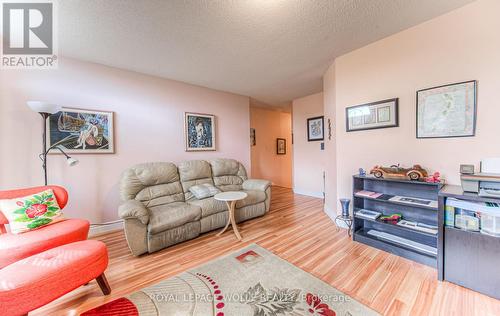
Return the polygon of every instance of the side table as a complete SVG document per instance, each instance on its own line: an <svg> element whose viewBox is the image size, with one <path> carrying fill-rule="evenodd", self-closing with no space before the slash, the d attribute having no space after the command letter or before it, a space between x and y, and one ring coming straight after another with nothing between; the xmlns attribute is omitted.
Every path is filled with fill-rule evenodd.
<svg viewBox="0 0 500 316"><path fill-rule="evenodd" d="M219 236L226 231L230 223L231 224L234 232L238 240L242 242L242 238L238 230L237 225L235 221L235 206L237 201L245 199L248 195L244 192L232 191L228 191L226 192L219 193L214 196L215 200L221 201L225 201L227 204L229 213L229 217L226 225L222 231L216 235Z"/></svg>

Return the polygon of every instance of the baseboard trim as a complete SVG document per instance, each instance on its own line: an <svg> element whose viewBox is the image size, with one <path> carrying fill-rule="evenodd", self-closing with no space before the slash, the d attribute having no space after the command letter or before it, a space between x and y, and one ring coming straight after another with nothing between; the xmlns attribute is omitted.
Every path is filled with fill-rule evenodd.
<svg viewBox="0 0 500 316"><path fill-rule="evenodd" d="M311 191L302 190L294 188L293 191L296 194L309 196L324 199L323 192L319 192Z"/></svg>
<svg viewBox="0 0 500 316"><path fill-rule="evenodd" d="M337 212L332 209L326 205L324 207L324 211L327 215L338 227L347 229L348 227L345 222L340 220L336 222L335 223L335 219L338 215Z"/></svg>
<svg viewBox="0 0 500 316"><path fill-rule="evenodd" d="M324 205L324 211L332 221L334 221L337 215L337 213L332 209L326 205Z"/></svg>
<svg viewBox="0 0 500 316"><path fill-rule="evenodd" d="M114 231L123 230L123 222L117 222L119 223L115 223L107 225L91 226L89 233L89 237L95 237L104 234L109 233Z"/></svg>

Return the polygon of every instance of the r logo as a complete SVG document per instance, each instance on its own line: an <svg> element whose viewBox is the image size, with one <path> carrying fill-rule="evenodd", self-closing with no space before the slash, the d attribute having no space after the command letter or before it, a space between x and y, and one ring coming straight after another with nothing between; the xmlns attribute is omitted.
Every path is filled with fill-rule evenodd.
<svg viewBox="0 0 500 316"><path fill-rule="evenodd" d="M3 3L3 55L53 55L53 3Z"/></svg>

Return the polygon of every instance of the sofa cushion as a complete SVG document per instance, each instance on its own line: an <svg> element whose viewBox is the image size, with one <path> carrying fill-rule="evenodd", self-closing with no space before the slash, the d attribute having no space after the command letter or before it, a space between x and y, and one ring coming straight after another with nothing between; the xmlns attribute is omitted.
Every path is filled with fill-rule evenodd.
<svg viewBox="0 0 500 316"><path fill-rule="evenodd" d="M253 205L263 202L266 200L266 193L262 191L246 190L241 191L244 192L248 195L245 199L237 201L236 204L236 208L241 208L246 206Z"/></svg>
<svg viewBox="0 0 500 316"><path fill-rule="evenodd" d="M139 164L130 168L123 172L120 185L120 191L122 200L126 200L135 199L137 194L144 189L149 187L163 184L179 182L179 176L177 168L174 163L162 162L156 162L154 163L149 163Z"/></svg>
<svg viewBox="0 0 500 316"><path fill-rule="evenodd" d="M147 207L159 206L171 203L184 201L184 196L177 168L173 163L160 162L140 164L130 168L123 173L120 185L120 190L121 196L124 201L135 199L141 202Z"/></svg>
<svg viewBox="0 0 500 316"><path fill-rule="evenodd" d="M197 206L182 202L175 202L169 204L151 207L150 210L150 220L148 226L149 233L154 234L183 225L189 222L198 221L201 217L201 209Z"/></svg>
<svg viewBox="0 0 500 316"><path fill-rule="evenodd" d="M212 173L210 165L207 161L201 160L193 160L189 161L181 162L178 166L179 173L185 200L188 201L196 198L194 196L189 190L192 186L200 184L214 184L212 177Z"/></svg>
<svg viewBox="0 0 500 316"><path fill-rule="evenodd" d="M108 252L104 243L94 240L85 240L63 245L32 256L12 264L0 270L0 303L2 315L23 315L54 300L101 275L108 266Z"/></svg>
<svg viewBox="0 0 500 316"><path fill-rule="evenodd" d="M216 186L223 191L238 191L242 189L242 185L244 181L247 177L246 171L243 165L237 161L232 159L224 159L220 158L218 159L210 160L210 164L212 169L213 176L213 180Z"/></svg>
<svg viewBox="0 0 500 316"><path fill-rule="evenodd" d="M137 194L135 199L142 202L147 207L152 207L170 203L175 202L184 202L184 195L181 184L178 181L176 182L156 185L147 187L142 190Z"/></svg>
<svg viewBox="0 0 500 316"><path fill-rule="evenodd" d="M60 246L66 244L87 239L89 228L89 223L87 220L75 219L69 219L50 225L22 234L0 234L0 269L12 263L22 259L44 251L48 249Z"/></svg>
<svg viewBox="0 0 500 316"><path fill-rule="evenodd" d="M195 185L190 187L189 191L199 200L214 196L215 195L221 192L220 190L213 185L208 183L204 183L204 184Z"/></svg>
<svg viewBox="0 0 500 316"><path fill-rule="evenodd" d="M193 205L199 206L201 209L202 218L214 214L228 210L227 205L225 202L216 200L212 197L200 200L196 199L186 202Z"/></svg>

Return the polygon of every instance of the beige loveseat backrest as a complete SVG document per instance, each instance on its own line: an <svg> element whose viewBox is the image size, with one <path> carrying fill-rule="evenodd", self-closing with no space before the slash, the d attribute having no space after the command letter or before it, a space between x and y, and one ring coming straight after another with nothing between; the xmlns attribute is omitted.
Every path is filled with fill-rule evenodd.
<svg viewBox="0 0 500 316"><path fill-rule="evenodd" d="M209 162L211 166L214 184L221 190L224 191L237 191L242 189L242 185L245 180L247 180L247 175L245 167L239 162L235 160L231 159L224 159L220 158L218 159L210 160Z"/></svg>
<svg viewBox="0 0 500 316"><path fill-rule="evenodd" d="M120 186L120 191L121 197L124 201L134 199L143 202L147 207L151 207L175 202L184 201L184 195L180 181L177 167L173 163L163 162L157 162L153 163L145 163L134 166L126 170L122 175Z"/></svg>
<svg viewBox="0 0 500 316"><path fill-rule="evenodd" d="M194 198L193 194L189 190L190 187L199 184L205 183L214 184L212 177L212 173L210 165L207 161L201 160L193 160L189 161L185 161L178 164L178 168L183 191L184 195L186 201L190 200Z"/></svg>

